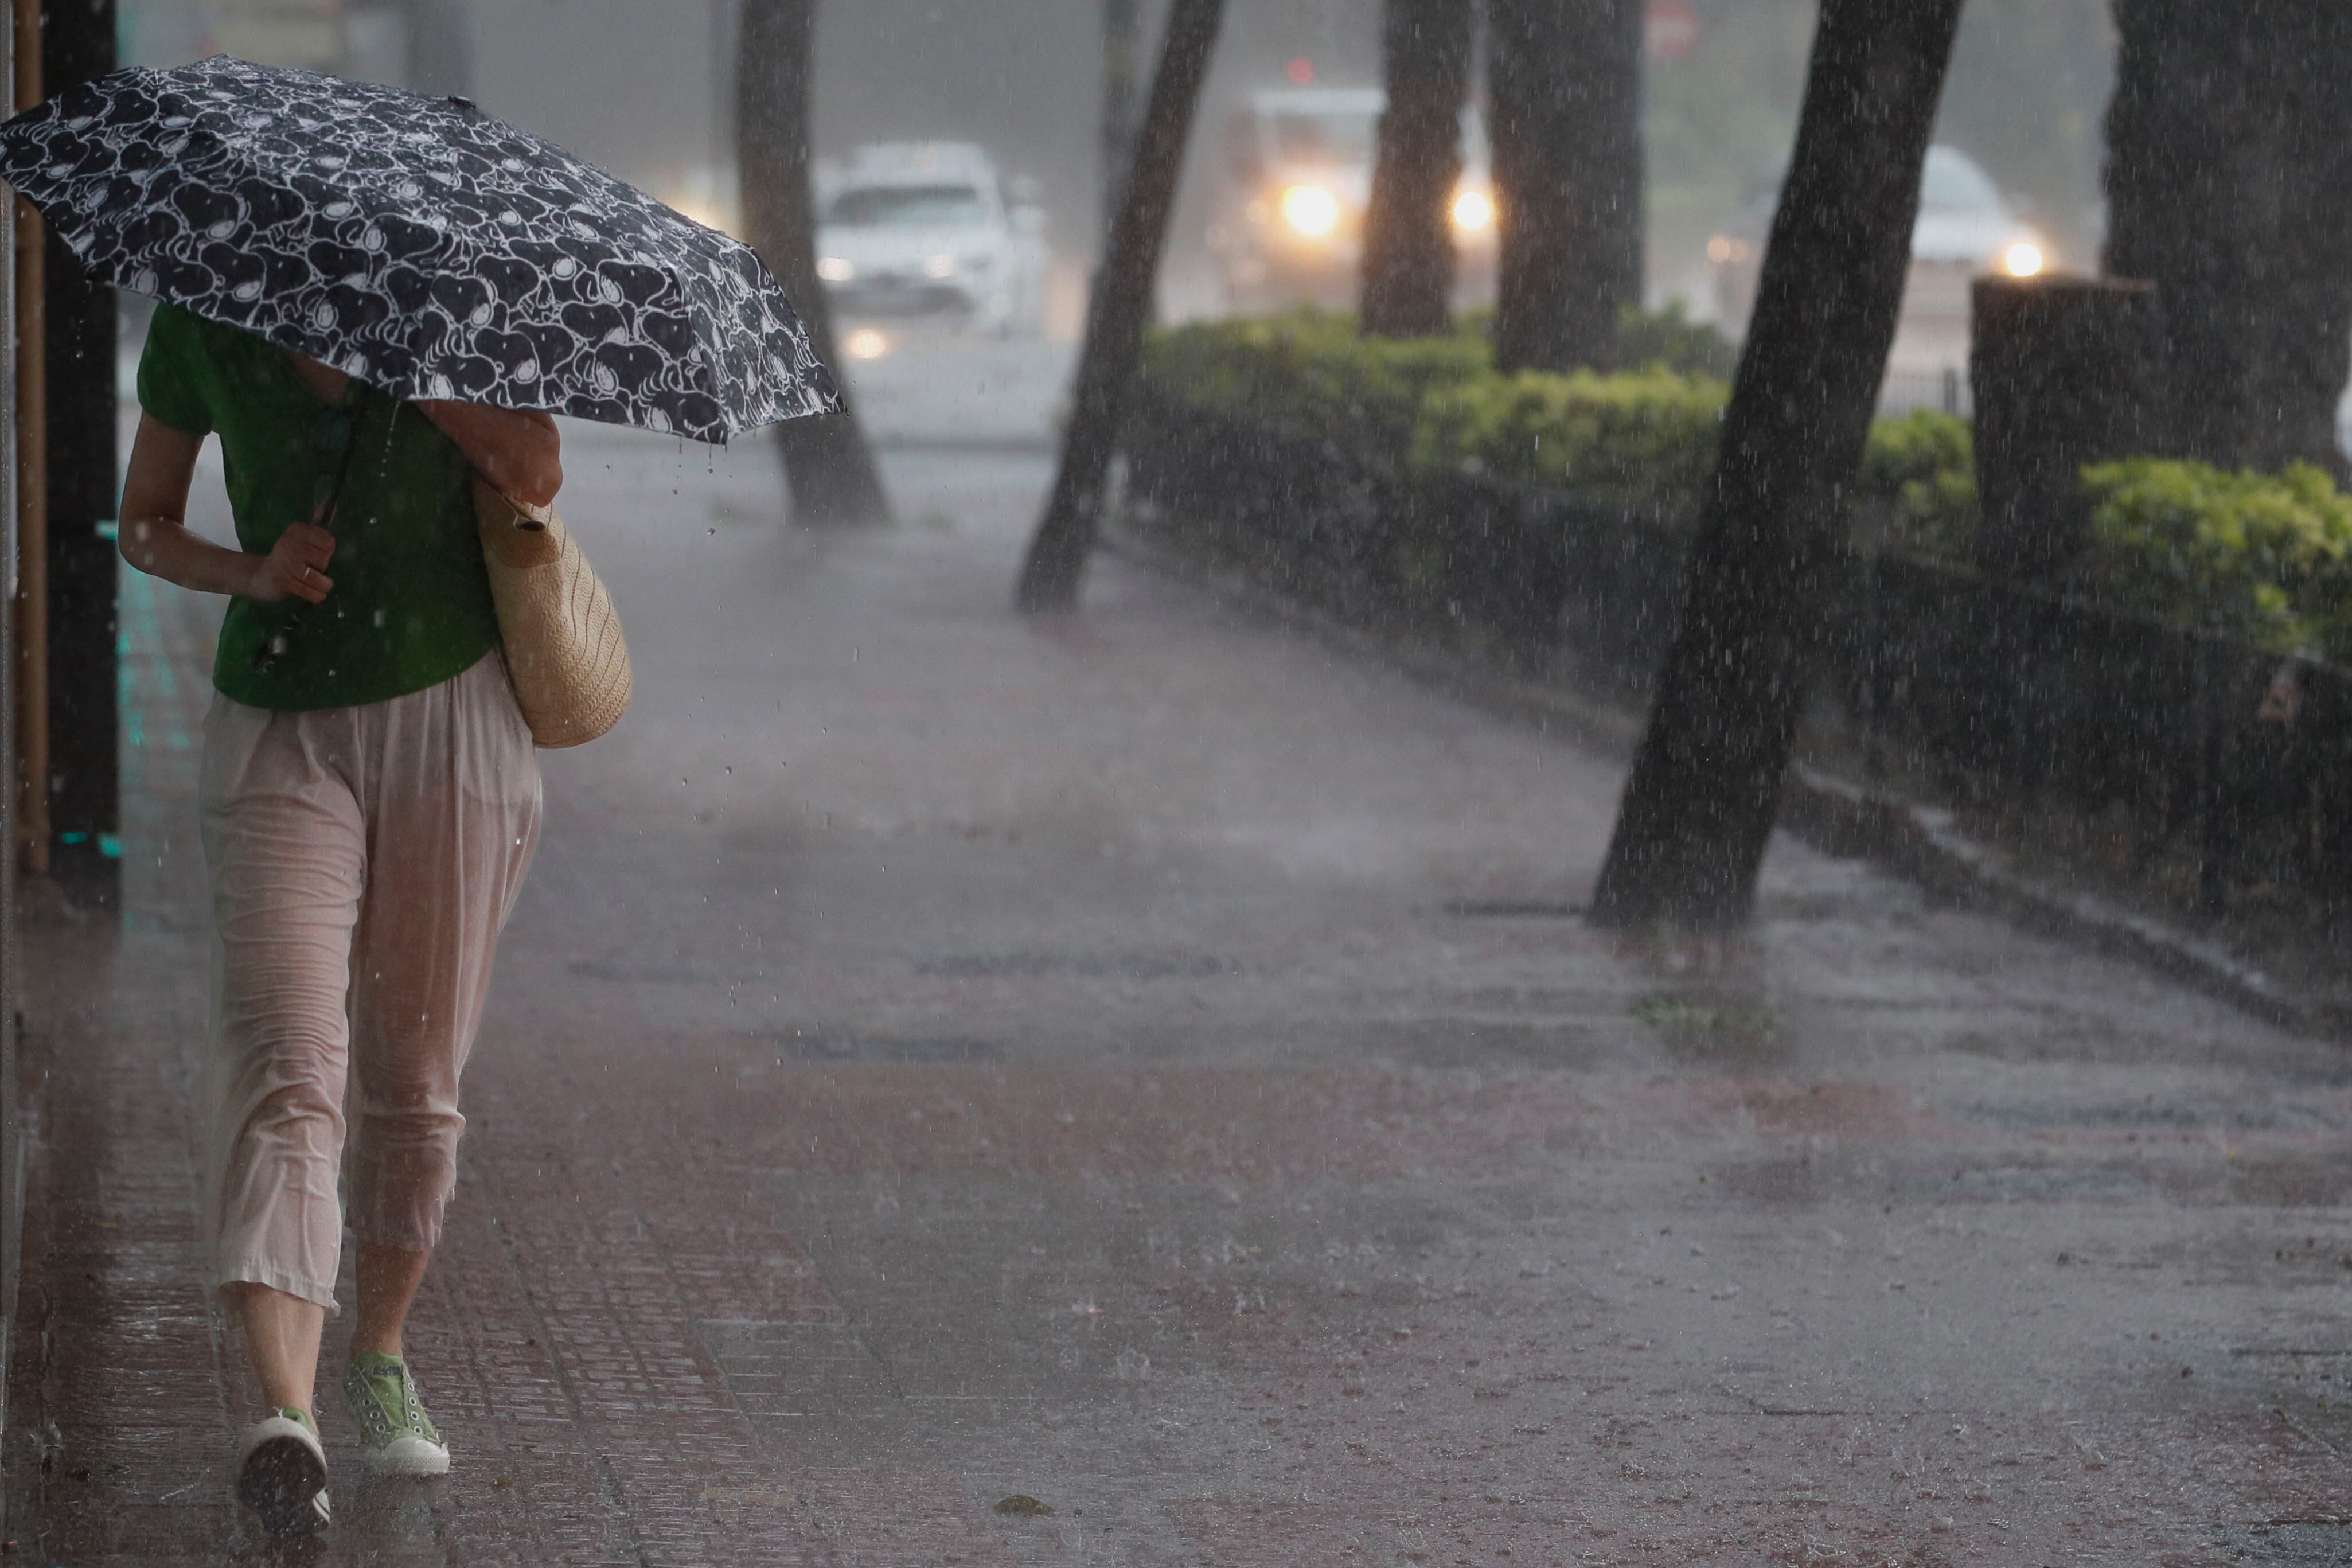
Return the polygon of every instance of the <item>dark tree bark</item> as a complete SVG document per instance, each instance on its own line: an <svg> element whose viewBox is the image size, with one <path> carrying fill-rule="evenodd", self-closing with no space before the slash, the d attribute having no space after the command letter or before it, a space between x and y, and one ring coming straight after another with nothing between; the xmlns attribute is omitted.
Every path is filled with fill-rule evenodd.
<svg viewBox="0 0 2352 1568"><path fill-rule="evenodd" d="M2167 324L2166 358L2174 416L2165 449L2229 466L2273 467L2300 457L2340 468L2333 416L2352 358L2352 268L2344 264L2352 225L2352 17L2338 0L2247 0L2225 7L2204 0L2114 0L2119 39L2116 88L2107 115L2108 274L2155 282Z"/></svg>
<svg viewBox="0 0 2352 1568"><path fill-rule="evenodd" d="M1366 213L1360 316L1363 332L1397 337L1439 334L1450 331L1454 258L1450 208L1462 169L1460 122L1470 83L1474 32L1472 0L1385 0L1383 42L1387 105L1380 125L1378 155Z"/></svg>
<svg viewBox="0 0 2352 1568"><path fill-rule="evenodd" d="M2108 157L2105 173L2109 211L2104 265L2109 275L2155 282L2166 321L2166 373L2178 396L2166 449L2234 465L2249 460L2255 428L2263 301L2270 293L2281 184L2278 119L2249 93L2249 74L2260 53L2251 14L2270 0L2224 6L2203 0L2115 0L2118 41L2116 86L2107 114Z"/></svg>
<svg viewBox="0 0 2352 1568"><path fill-rule="evenodd" d="M1158 268L1199 92L1220 26L1224 0L1174 0L1121 205L1090 299L1087 323L1055 486L1026 555L1016 592L1016 605L1024 612L1066 611L1075 606L1083 573L1097 536L1105 486L1139 357Z"/></svg>
<svg viewBox="0 0 2352 1568"><path fill-rule="evenodd" d="M816 0L743 0L737 58L737 137L743 235L766 262L803 319L817 355L845 384L843 414L791 420L776 426L795 521L805 524L866 524L889 521L890 510L872 452L847 396L829 301L815 270L815 216L810 177L810 126Z"/></svg>
<svg viewBox="0 0 2352 1568"><path fill-rule="evenodd" d="M2270 315L2261 394L2267 452L2258 449L2255 460L2269 468L2304 458L2347 473L2336 437L2335 412L2352 371L2352 12L2338 0L2285 0L2273 57L2284 125L2279 140L2292 184L2281 203L2275 301Z"/></svg>
<svg viewBox="0 0 2352 1568"><path fill-rule="evenodd" d="M1961 0L1823 0L1794 152L1764 258L1759 296L1724 424L1720 456L1694 548L1677 635L1664 668L1593 901L1592 920L1608 928L1724 929L1745 921L1777 808L1821 614L1820 589L1842 543L1842 494L1858 466L1902 299L1924 158L1958 17Z"/></svg>
<svg viewBox="0 0 2352 1568"><path fill-rule="evenodd" d="M1490 0L1489 86L1499 246L1495 348L1500 369L1563 370L1612 363L1622 310L1640 301L1643 280L1642 47L1644 8L1640 0Z"/></svg>

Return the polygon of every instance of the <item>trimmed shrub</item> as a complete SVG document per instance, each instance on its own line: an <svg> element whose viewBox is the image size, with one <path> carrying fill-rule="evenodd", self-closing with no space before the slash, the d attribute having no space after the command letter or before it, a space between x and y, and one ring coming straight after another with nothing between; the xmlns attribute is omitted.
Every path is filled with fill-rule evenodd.
<svg viewBox="0 0 2352 1568"><path fill-rule="evenodd" d="M2096 574L2100 587L2128 607L2189 626L2211 625L2276 652L2307 648L2340 659L2352 655L2352 504L2322 468L2300 462L2277 474L2224 470L2204 463L2175 459L2137 458L2087 467L2081 477L2092 501Z"/></svg>
<svg viewBox="0 0 2352 1568"><path fill-rule="evenodd" d="M1620 369L1662 369L1728 382L1736 369L1739 349L1711 324L1689 321L1679 300L1659 311L1647 311L1628 306L1621 315L1617 363Z"/></svg>
<svg viewBox="0 0 2352 1568"><path fill-rule="evenodd" d="M1196 324L1154 332L1146 344L1143 373L1155 385L1187 403L1273 424L1335 442L1377 467L1391 467L1411 449L1423 401L1433 390L1493 375L1491 349L1484 338L1465 332L1444 337L1389 339L1361 337L1351 316L1307 310L1279 316Z"/></svg>
<svg viewBox="0 0 2352 1568"><path fill-rule="evenodd" d="M1660 506L1685 514L1695 511L1711 476L1727 387L1721 380L1660 368L1614 374L1522 373L1509 377L1489 376L1431 392L1423 404L1412 458L1416 470L1484 472L1521 484L1579 490L1615 503Z"/></svg>
<svg viewBox="0 0 2352 1568"><path fill-rule="evenodd" d="M1975 479L1972 425L1958 416L1922 409L1897 417L1879 419L1871 428L1855 482L1856 497L1885 509L1889 528L1887 546L1902 552L1960 564L1971 561L1980 512Z"/></svg>
<svg viewBox="0 0 2352 1568"><path fill-rule="evenodd" d="M1619 357L1644 368L1614 373L1496 374L1480 316L1449 337L1396 340L1361 337L1348 316L1308 310L1274 317L1195 324L1155 333L1146 346L1145 374L1159 389L1185 402L1331 442L1379 474L1481 472L1520 484L1588 491L1600 500L1693 514L1710 479L1735 350L1711 327L1689 322L1678 311L1625 313ZM1965 560L1977 517L1969 425L1951 416L1922 412L1874 426L1856 491L1892 516L1896 547Z"/></svg>

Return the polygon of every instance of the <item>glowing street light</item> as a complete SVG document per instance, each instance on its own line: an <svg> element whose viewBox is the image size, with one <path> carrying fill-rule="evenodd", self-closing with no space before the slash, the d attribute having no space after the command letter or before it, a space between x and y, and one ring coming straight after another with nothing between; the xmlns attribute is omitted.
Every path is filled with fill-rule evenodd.
<svg viewBox="0 0 2352 1568"><path fill-rule="evenodd" d="M1310 238L1319 238L1328 235L1337 227L1339 218L1339 205L1332 193L1319 185L1297 184L1285 190L1280 199L1280 212L1285 222L1298 234Z"/></svg>

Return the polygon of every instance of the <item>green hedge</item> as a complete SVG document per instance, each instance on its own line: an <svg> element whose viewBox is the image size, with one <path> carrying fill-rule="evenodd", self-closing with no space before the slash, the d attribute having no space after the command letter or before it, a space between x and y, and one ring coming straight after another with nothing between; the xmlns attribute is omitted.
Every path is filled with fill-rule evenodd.
<svg viewBox="0 0 2352 1568"><path fill-rule="evenodd" d="M2352 502L2317 466L2297 462L2277 475L2221 469L2198 461L2138 458L2085 468L2082 479L2091 499L2096 581L2126 606L2189 625L2209 624L2279 652L2307 648L2340 661L2352 659Z"/></svg>
<svg viewBox="0 0 2352 1568"><path fill-rule="evenodd" d="M1397 478L1467 470L1531 486L1573 488L1617 502L1694 515L1713 469L1732 355L1720 337L1675 315L1627 315L1617 357L1640 367L1610 373L1498 374L1479 321L1447 337L1404 341L1361 338L1347 316L1311 313L1194 325L1155 333L1146 348L1145 374L1176 397L1321 437ZM2320 468L2299 464L2280 474L2231 473L2192 462L2145 458L2089 468L2083 478L2095 510L2089 584L2121 606L2191 625L2216 624L2269 648L2305 648L2352 661L2352 503ZM1874 423L1852 497L1884 547L1953 563L1969 562L1979 519L1970 424L1954 416L1924 410Z"/></svg>
<svg viewBox="0 0 2352 1568"><path fill-rule="evenodd" d="M1888 526L1887 547L1956 564L1971 561L1979 515L1971 423L1958 416L1925 409L1873 423L1855 482L1856 492L1884 508Z"/></svg>
<svg viewBox="0 0 2352 1568"><path fill-rule="evenodd" d="M1334 441L1391 473L1472 470L1529 485L1574 487L1616 500L1693 512L1711 475L1734 353L1719 334L1675 312L1628 312L1622 324L1617 359L1638 367L1608 374L1496 373L1482 319L1448 336L1405 341L1362 337L1345 315L1312 312L1199 324L1155 333L1146 348L1145 374L1184 401L1281 425ZM1874 427L1858 486L1863 496L1892 512L1901 538L1964 556L1976 510L1968 423L1947 416L1920 412Z"/></svg>
<svg viewBox="0 0 2352 1568"><path fill-rule="evenodd" d="M1276 317L1204 323L1154 332L1146 344L1144 369L1149 380L1184 401L1299 429L1360 450L1372 462L1411 450L1423 402L1434 391L1493 376L1491 350L1484 337L1469 332L1407 341L1360 336L1351 317L1309 310Z"/></svg>
<svg viewBox="0 0 2352 1568"><path fill-rule="evenodd" d="M1409 458L1417 470L1469 469L1525 484L1585 489L1615 500L1660 504L1686 513L1695 510L1711 475L1727 387L1724 382L1703 374L1685 374L1662 367L1610 374L1521 373L1507 377L1494 374L1430 391L1421 406Z"/></svg>

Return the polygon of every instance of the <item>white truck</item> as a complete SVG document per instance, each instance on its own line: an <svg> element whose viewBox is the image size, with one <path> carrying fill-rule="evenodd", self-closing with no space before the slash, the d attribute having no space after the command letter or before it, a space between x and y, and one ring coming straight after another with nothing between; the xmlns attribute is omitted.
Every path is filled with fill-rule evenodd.
<svg viewBox="0 0 2352 1568"><path fill-rule="evenodd" d="M1359 291L1364 211L1369 198L1386 94L1377 89L1296 88L1252 93L1228 120L1207 244L1217 263L1228 310L1248 314L1307 304L1335 310L1353 310ZM1483 122L1474 107L1463 115L1464 172L1450 208L1456 252L1456 297L1464 306L1492 301L1496 216Z"/></svg>

